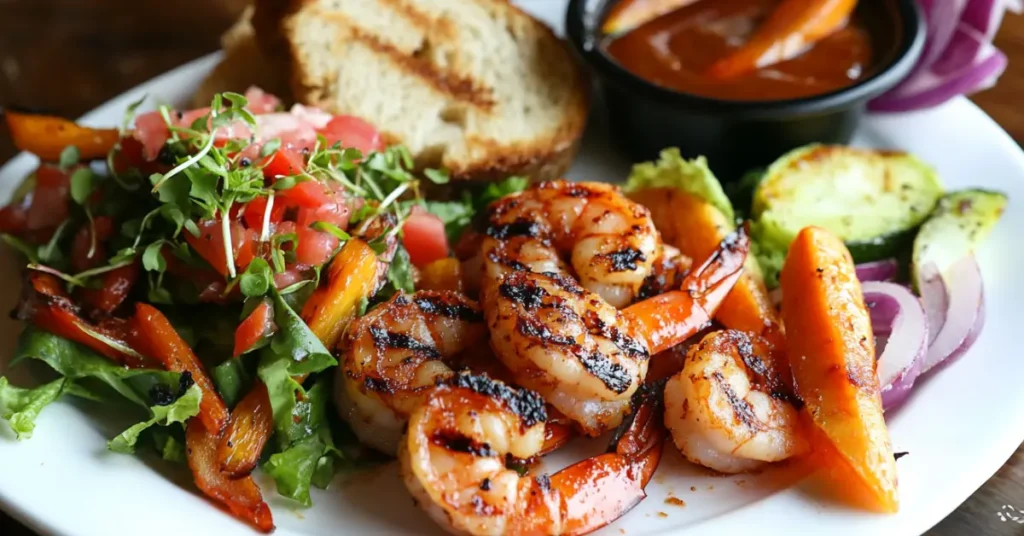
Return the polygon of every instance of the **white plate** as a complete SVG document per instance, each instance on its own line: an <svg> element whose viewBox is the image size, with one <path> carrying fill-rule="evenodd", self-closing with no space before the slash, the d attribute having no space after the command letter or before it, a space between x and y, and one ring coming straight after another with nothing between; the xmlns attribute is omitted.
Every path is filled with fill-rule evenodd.
<svg viewBox="0 0 1024 536"><path fill-rule="evenodd" d="M849 509L821 497L814 478L789 486L780 472L729 477L712 477L684 464L671 446L648 491L649 498L602 534L718 534L757 528L760 534L918 534L931 527L959 505L997 470L1024 439L1024 395L1018 386L1024 370L1019 348L1019 306L1024 303L1024 285L1013 267L1018 235L1024 232L1024 154L1008 135L968 100L958 99L938 109L906 115L868 118L856 136L859 145L909 150L937 167L949 188L979 186L1006 191L1013 201L979 257L987 289L987 325L973 349L958 363L918 387L908 404L888 420L894 449L911 453L898 462L901 508L897 515L877 515ZM42 412L33 439L17 443L5 424L0 426L0 505L40 532L109 536L116 533L253 535L253 531L218 510L196 493L187 470L155 460L108 453L105 442L130 423L106 415L103 409L86 403L61 402ZM435 533L433 525L413 504L397 477L396 466L390 465L347 482L336 482L329 492L313 490L314 508L303 510L275 496L272 481L260 480L274 511L279 535L322 534L402 534ZM89 125L119 124L125 107L144 93L164 102L183 103L220 56L211 55L172 71L110 101L82 118ZM628 163L616 157L607 143L602 117L596 115L571 178L609 180L625 177ZM18 263L6 247L0 255L0 281L6 281L0 305L10 309L19 291ZM22 154L0 170L0 199L7 199L20 178L35 165L32 158ZM526 0L519 2L559 28L565 3L553 0ZM21 327L4 316L0 323L0 374ZM20 369L11 372L18 383L32 380ZM686 502L685 508L664 502L670 494ZM581 445L575 452L593 451L594 445Z"/></svg>

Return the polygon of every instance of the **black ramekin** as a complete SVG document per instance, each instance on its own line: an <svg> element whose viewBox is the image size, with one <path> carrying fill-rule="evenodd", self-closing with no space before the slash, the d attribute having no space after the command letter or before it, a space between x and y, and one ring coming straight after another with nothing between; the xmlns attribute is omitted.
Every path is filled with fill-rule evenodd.
<svg viewBox="0 0 1024 536"><path fill-rule="evenodd" d="M830 93L804 98L776 101L728 101L687 94L649 82L627 70L606 52L607 37L600 29L609 9L618 0L570 0L566 21L568 40L591 68L608 108L613 137L634 161L651 160L665 147L679 147L685 157L706 156L713 171L724 181L734 180L746 171L768 164L787 151L809 143L848 143L864 112L867 102L895 85L909 74L922 51L925 39L924 17L914 0L860 0L856 15L868 28L876 53L869 76L852 86Z"/></svg>

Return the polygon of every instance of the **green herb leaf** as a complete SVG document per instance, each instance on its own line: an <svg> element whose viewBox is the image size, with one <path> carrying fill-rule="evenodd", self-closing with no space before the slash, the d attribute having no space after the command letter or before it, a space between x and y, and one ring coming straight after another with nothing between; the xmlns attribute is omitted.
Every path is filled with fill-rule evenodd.
<svg viewBox="0 0 1024 536"><path fill-rule="evenodd" d="M142 258L143 268L148 271L163 272L166 270L166 261L161 252L165 242L161 240L148 245L144 251Z"/></svg>
<svg viewBox="0 0 1024 536"><path fill-rule="evenodd" d="M129 104L126 109L119 130L122 137L129 130L129 126L131 123L139 106L147 99L147 95L144 95L136 101Z"/></svg>
<svg viewBox="0 0 1024 536"><path fill-rule="evenodd" d="M347 233L335 225L324 221L316 221L311 226L312 229L322 232L327 232L342 241L347 241L352 237Z"/></svg>
<svg viewBox="0 0 1024 536"><path fill-rule="evenodd" d="M276 358L288 360L288 373L292 375L299 375L315 373L337 364L336 361L304 321L295 313L277 290L271 287L271 294L274 304L274 318L279 330L274 336L269 347Z"/></svg>
<svg viewBox="0 0 1024 536"><path fill-rule="evenodd" d="M66 171L77 164L80 159L80 150L75 146L66 146L61 152L59 156L59 166L62 170Z"/></svg>
<svg viewBox="0 0 1024 536"><path fill-rule="evenodd" d="M218 392L229 407L234 407L251 388L254 379L255 371L249 367L253 361L247 354L238 358L228 358L218 366L211 368L211 378Z"/></svg>
<svg viewBox="0 0 1024 536"><path fill-rule="evenodd" d="M159 427L149 429L149 435L152 439L154 447L164 460L176 463L186 463L186 459L183 427Z"/></svg>
<svg viewBox="0 0 1024 536"><path fill-rule="evenodd" d="M266 141L260 149L259 155L262 159L268 157L274 153L280 148L281 144L281 138L273 138L273 139Z"/></svg>
<svg viewBox="0 0 1024 536"><path fill-rule="evenodd" d="M424 170L424 174L426 178L435 184L447 184L450 180L450 175L448 171L443 169L439 170L429 168Z"/></svg>
<svg viewBox="0 0 1024 536"><path fill-rule="evenodd" d="M175 423L183 423L188 419L198 414L202 393L198 385L193 384L185 393L171 404L163 406L152 406L150 410L153 417L145 421L135 424L111 440L108 444L109 450L116 452L128 454L134 453L136 444L141 433L155 425L168 426Z"/></svg>
<svg viewBox="0 0 1024 536"><path fill-rule="evenodd" d="M76 169L70 178L70 191L72 199L79 205L84 205L88 200L94 190L99 178L91 169L87 167Z"/></svg>
<svg viewBox="0 0 1024 536"><path fill-rule="evenodd" d="M273 274L268 263L262 258L257 257L252 260L240 277L239 284L240 289L244 296L249 297L257 297L264 296L269 290L273 282Z"/></svg>
<svg viewBox="0 0 1024 536"><path fill-rule="evenodd" d="M37 257L40 262L50 265L56 264L58 260L62 257L62 252L58 247L66 229L68 228L71 220L69 219L60 224L47 244L39 247Z"/></svg>
<svg viewBox="0 0 1024 536"><path fill-rule="evenodd" d="M66 378L61 378L35 388L28 389L11 386L6 377L0 377L0 418L6 419L19 440L30 438L35 427L35 421L42 409L59 398L70 385L71 381Z"/></svg>
<svg viewBox="0 0 1024 536"><path fill-rule="evenodd" d="M415 292L412 265L408 253L402 245L398 245L387 274L387 279L391 286L396 290L410 293Z"/></svg>
<svg viewBox="0 0 1024 536"><path fill-rule="evenodd" d="M517 177L513 176L499 182L489 184L481 194L474 202L474 208L478 211L484 209L493 202L507 195L520 192L526 189L529 185L529 179L524 177Z"/></svg>

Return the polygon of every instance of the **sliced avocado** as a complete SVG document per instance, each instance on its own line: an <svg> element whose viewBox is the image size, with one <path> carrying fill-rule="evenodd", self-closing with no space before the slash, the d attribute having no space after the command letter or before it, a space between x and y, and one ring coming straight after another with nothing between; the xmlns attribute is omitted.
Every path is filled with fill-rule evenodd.
<svg viewBox="0 0 1024 536"><path fill-rule="evenodd" d="M944 191L935 170L915 157L906 153L860 149L844 146L810 145L790 152L771 165L754 193L751 217L754 221L751 235L758 244L757 252L769 284L776 280L779 262L800 230L808 226L822 227L834 233L845 241L857 263L895 256L910 249L915 230L931 213Z"/></svg>
<svg viewBox="0 0 1024 536"><path fill-rule="evenodd" d="M979 189L969 189L950 193L942 197L930 218L922 225L913 245L912 270L915 286L919 284L920 269L928 263L934 263L940 274L944 273L948 267L977 248L979 244L985 240L1002 215L1008 200L1004 193Z"/></svg>

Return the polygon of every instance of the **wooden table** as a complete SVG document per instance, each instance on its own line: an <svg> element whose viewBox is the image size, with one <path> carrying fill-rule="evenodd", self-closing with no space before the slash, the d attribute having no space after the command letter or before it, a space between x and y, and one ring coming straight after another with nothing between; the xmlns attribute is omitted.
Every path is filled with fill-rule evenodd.
<svg viewBox="0 0 1024 536"><path fill-rule="evenodd" d="M219 34L230 25L244 5L243 0L176 0L172 2L137 2L129 0L0 0L0 104L15 104L75 117L117 94L185 62L219 48ZM1009 519L1002 521L997 513L1024 515L1004 509L1004 505L1024 506L1024 448L1020 451L973 496L929 533L939 536L969 534L1024 534L1024 526ZM974 100L1002 125L1018 142L1024 141L1024 115L1019 98L1024 94L1024 16L1009 15L995 43L1010 56L1010 66L997 87L976 96ZM0 512L0 535L23 536L32 533ZM0 163L15 153L5 131L0 131Z"/></svg>

